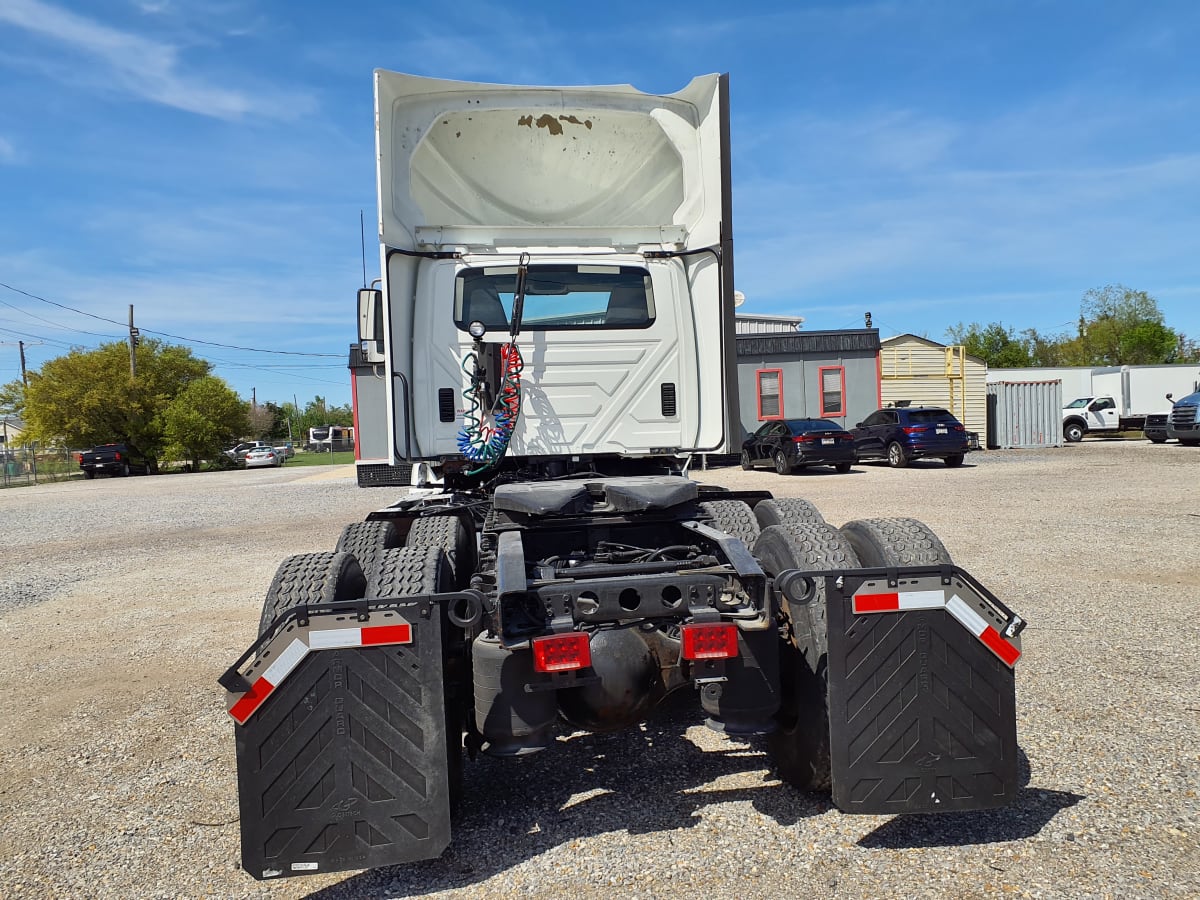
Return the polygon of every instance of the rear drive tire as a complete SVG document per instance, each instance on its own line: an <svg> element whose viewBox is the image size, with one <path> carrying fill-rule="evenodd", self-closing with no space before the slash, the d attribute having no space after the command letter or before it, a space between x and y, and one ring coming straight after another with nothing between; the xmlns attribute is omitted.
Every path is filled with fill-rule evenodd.
<svg viewBox="0 0 1200 900"><path fill-rule="evenodd" d="M440 549L446 553L452 572L451 590L466 588L475 567L476 552L474 530L467 527L461 518L455 515L438 515L415 519L403 544L407 547L432 547Z"/></svg>
<svg viewBox="0 0 1200 900"><path fill-rule="evenodd" d="M131 473L130 467L128 463L122 463L121 473L120 473L122 477L129 477Z"/></svg>
<svg viewBox="0 0 1200 900"><path fill-rule="evenodd" d="M280 565L268 589L260 618L259 632L260 637L281 613L298 606L312 606L360 599L365 596L366 580L358 561L349 553L335 551L294 555L285 559Z"/></svg>
<svg viewBox="0 0 1200 900"><path fill-rule="evenodd" d="M955 454L944 457L944 462L947 467L958 467L962 465L965 458L965 454Z"/></svg>
<svg viewBox="0 0 1200 900"><path fill-rule="evenodd" d="M812 502L799 498L779 498L760 501L754 508L754 515L762 531L773 525L779 525L790 531L795 526L825 522L822 516Z"/></svg>
<svg viewBox="0 0 1200 900"><path fill-rule="evenodd" d="M721 531L739 539L749 548L753 546L761 530L754 512L749 505L741 501L729 500L707 501L698 504L698 510L712 518L712 525Z"/></svg>
<svg viewBox="0 0 1200 900"><path fill-rule="evenodd" d="M953 564L950 554L935 533L921 521L905 517L856 520L842 525L841 532L864 567L903 566Z"/></svg>
<svg viewBox="0 0 1200 900"><path fill-rule="evenodd" d="M837 463L835 467L836 472L840 474L845 474L850 472L852 468L852 463Z"/></svg>
<svg viewBox="0 0 1200 900"><path fill-rule="evenodd" d="M365 577L370 580L378 566L379 558L385 550L401 546L401 540L393 524L388 521L366 521L352 523L345 526L337 542L336 551L351 553L358 561Z"/></svg>
<svg viewBox="0 0 1200 900"><path fill-rule="evenodd" d="M84 478L89 480L95 478L95 472L90 470L85 469L83 472Z"/></svg>
<svg viewBox="0 0 1200 900"><path fill-rule="evenodd" d="M897 442L893 441L887 446L887 461L890 467L895 468L903 468L907 466L909 462L908 457L903 447Z"/></svg>
<svg viewBox="0 0 1200 900"><path fill-rule="evenodd" d="M778 475L788 475L791 471L791 466L782 451L777 451L774 456L774 468Z"/></svg>
<svg viewBox="0 0 1200 900"><path fill-rule="evenodd" d="M1167 438L1149 438L1148 440L1152 443L1157 444L1161 444L1166 442Z"/></svg>
<svg viewBox="0 0 1200 900"><path fill-rule="evenodd" d="M742 469L747 471L753 469L753 465L751 458L746 450L742 450L740 456L740 464Z"/></svg>
<svg viewBox="0 0 1200 900"><path fill-rule="evenodd" d="M806 791L828 790L831 784L830 736L828 706L828 650L827 601L823 580L815 584L815 596L806 604L783 598L781 611L786 616L787 629L781 649L781 705L776 717L777 730L768 737L768 744L781 780ZM796 525L790 530L778 525L764 529L753 551L766 573L773 575L790 568L813 570L856 568L859 564L852 548L837 529L823 522Z"/></svg>

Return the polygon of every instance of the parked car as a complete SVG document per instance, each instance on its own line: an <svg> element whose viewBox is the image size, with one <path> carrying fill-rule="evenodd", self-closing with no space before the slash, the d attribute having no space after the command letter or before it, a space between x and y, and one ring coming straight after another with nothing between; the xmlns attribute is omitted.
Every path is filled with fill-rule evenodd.
<svg viewBox="0 0 1200 900"><path fill-rule="evenodd" d="M772 465L779 474L788 474L794 469L814 465L832 465L840 473L847 473L855 461L854 442L851 435L833 421L818 419L786 419L767 422L743 442L740 460L742 468L747 470L764 463Z"/></svg>
<svg viewBox="0 0 1200 900"><path fill-rule="evenodd" d="M149 474L149 464L145 457L123 443L112 443L94 447L79 453L77 458L85 479L93 479L97 473L115 476L128 476L132 474Z"/></svg>
<svg viewBox="0 0 1200 900"><path fill-rule="evenodd" d="M256 449L275 449L271 443L266 441L246 441L238 444L229 450L224 451L224 454L235 462L240 463L244 462L249 453Z"/></svg>
<svg viewBox="0 0 1200 900"><path fill-rule="evenodd" d="M969 448L969 439L965 427L946 409L935 407L897 407L877 410L851 430L858 459L885 459L891 467L906 467L911 460L922 458L941 458L948 467L955 467L961 465Z"/></svg>
<svg viewBox="0 0 1200 900"><path fill-rule="evenodd" d="M245 468L268 467L280 467L283 463L284 457L272 446L260 446L250 450L243 459Z"/></svg>

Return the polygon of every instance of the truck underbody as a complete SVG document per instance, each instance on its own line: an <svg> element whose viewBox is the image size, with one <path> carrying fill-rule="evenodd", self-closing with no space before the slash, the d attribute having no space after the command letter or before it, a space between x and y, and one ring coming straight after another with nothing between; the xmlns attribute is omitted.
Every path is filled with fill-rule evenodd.
<svg viewBox="0 0 1200 900"><path fill-rule="evenodd" d="M394 864L438 856L449 843L464 753L516 757L551 747L560 730L612 731L644 721L669 693L689 691L708 726L737 738L766 741L781 779L802 790L829 790L844 811L880 814L980 809L1007 804L1018 788L1013 669L1023 622L950 560L935 535L912 519L860 520L834 529L806 501L713 489L676 475L582 476L547 481L499 483L484 491L455 491L398 502L345 529L336 552L295 556L282 564L265 602L261 637L222 678L236 722L244 867L258 878Z"/></svg>

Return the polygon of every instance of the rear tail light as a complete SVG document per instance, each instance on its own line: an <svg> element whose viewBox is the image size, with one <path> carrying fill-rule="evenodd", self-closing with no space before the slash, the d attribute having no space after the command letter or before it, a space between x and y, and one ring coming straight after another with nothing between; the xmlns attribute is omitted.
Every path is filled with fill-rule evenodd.
<svg viewBox="0 0 1200 900"><path fill-rule="evenodd" d="M681 654L684 659L692 660L732 658L738 656L738 637L736 625L725 623L694 623L681 626L682 645Z"/></svg>
<svg viewBox="0 0 1200 900"><path fill-rule="evenodd" d="M77 462L81 464L83 460L83 454L81 453L76 455Z"/></svg>
<svg viewBox="0 0 1200 900"><path fill-rule="evenodd" d="M794 443L809 443L815 440L814 436L810 435L801 435L795 436L792 439Z"/></svg>
<svg viewBox="0 0 1200 900"><path fill-rule="evenodd" d="M961 424L955 424L952 429L957 432L961 432L965 431L965 426Z"/></svg>
<svg viewBox="0 0 1200 900"><path fill-rule="evenodd" d="M923 427L917 426L904 426L902 429L905 434L910 435L921 433L925 430Z"/></svg>
<svg viewBox="0 0 1200 900"><path fill-rule="evenodd" d="M591 666L589 637L586 633L572 632L566 634L550 635L533 638L531 642L535 671L546 673L575 670L587 668Z"/></svg>
<svg viewBox="0 0 1200 900"><path fill-rule="evenodd" d="M117 451L114 454L114 459L117 461L121 461L122 458L120 453L121 452Z"/></svg>

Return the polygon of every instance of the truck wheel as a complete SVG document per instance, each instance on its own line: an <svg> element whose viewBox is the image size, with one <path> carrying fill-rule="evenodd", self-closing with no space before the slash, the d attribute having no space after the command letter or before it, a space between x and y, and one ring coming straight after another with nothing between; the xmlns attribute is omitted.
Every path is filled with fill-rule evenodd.
<svg viewBox="0 0 1200 900"><path fill-rule="evenodd" d="M130 467L128 463L123 463L120 473L122 477L129 477L131 473Z"/></svg>
<svg viewBox="0 0 1200 900"><path fill-rule="evenodd" d="M944 462L947 467L958 467L962 465L965 458L965 454L954 454L945 457Z"/></svg>
<svg viewBox="0 0 1200 900"><path fill-rule="evenodd" d="M268 589L260 618L259 635L263 634L276 618L285 611L294 607L357 600L365 596L366 580L358 561L349 553L335 551L294 555L285 559L280 565Z"/></svg>
<svg viewBox="0 0 1200 900"><path fill-rule="evenodd" d="M791 466L782 451L777 451L774 456L774 467L777 474L782 475L790 474L791 470Z"/></svg>
<svg viewBox="0 0 1200 900"><path fill-rule="evenodd" d="M750 455L746 450L742 450L740 456L740 465L743 470L751 470L753 466Z"/></svg>
<svg viewBox="0 0 1200 900"><path fill-rule="evenodd" d="M786 617L788 628L781 651L781 705L776 717L777 729L767 740L780 778L800 790L828 790L831 784L830 740L827 673L828 661L827 601L823 581L816 583L813 597L807 604L783 598L781 611ZM773 575L790 568L813 570L856 568L859 564L853 549L838 530L824 522L797 524L790 529L774 525L764 529L755 545L753 553L767 573Z"/></svg>
<svg viewBox="0 0 1200 900"><path fill-rule="evenodd" d="M91 470L84 469L83 474L85 479L93 479L95 476L95 472Z"/></svg>
<svg viewBox="0 0 1200 900"><path fill-rule="evenodd" d="M905 566L940 564L953 564L950 555L936 534L923 523L911 518L898 517L858 520L849 522L842 526L841 532L864 567Z"/></svg>
<svg viewBox="0 0 1200 900"><path fill-rule="evenodd" d="M895 468L903 468L908 465L909 460L903 447L897 442L892 442L888 445L887 452L887 461L890 467Z"/></svg>
<svg viewBox="0 0 1200 900"><path fill-rule="evenodd" d="M367 583L366 597L376 598L452 592L454 574L447 554L441 547L410 546L382 551L376 571ZM472 685L462 630L450 626L443 603L441 611L441 631L443 639L443 685L446 719L447 755L450 807L452 811L457 808L462 794L463 762L463 736L469 704L467 691ZM458 517L434 517L454 519Z"/></svg>
<svg viewBox="0 0 1200 900"><path fill-rule="evenodd" d="M1073 422L1064 426L1064 437L1067 442L1077 442L1081 441L1087 431L1082 425Z"/></svg>
<svg viewBox="0 0 1200 900"><path fill-rule="evenodd" d="M759 536L760 530L759 524L751 507L742 501L729 500L707 501L698 504L698 509L711 518L713 527L742 541L747 547L751 547Z"/></svg>
<svg viewBox="0 0 1200 900"><path fill-rule="evenodd" d="M845 474L850 472L853 464L846 462L848 463L839 463L835 465L835 470L840 474Z"/></svg>
<svg viewBox="0 0 1200 900"><path fill-rule="evenodd" d="M448 558L452 574L452 589L461 589L467 587L475 565L475 536L473 530L468 528L460 517L453 515L437 515L414 520L404 543L406 547L431 547L443 550Z"/></svg>
<svg viewBox="0 0 1200 900"><path fill-rule="evenodd" d="M824 522L823 517L814 505L808 501L800 498L780 498L761 501L754 508L754 515L761 529L765 529L773 525L779 525L790 531L795 526Z"/></svg>
<svg viewBox="0 0 1200 900"><path fill-rule="evenodd" d="M1152 443L1157 444L1161 444L1166 442L1167 438L1149 438L1148 440Z"/></svg>
<svg viewBox="0 0 1200 900"><path fill-rule="evenodd" d="M348 524L343 530L336 545L336 551L351 553L358 561L365 577L370 580L378 565L379 558L385 550L401 546L401 540L393 524L388 521L365 521Z"/></svg>

